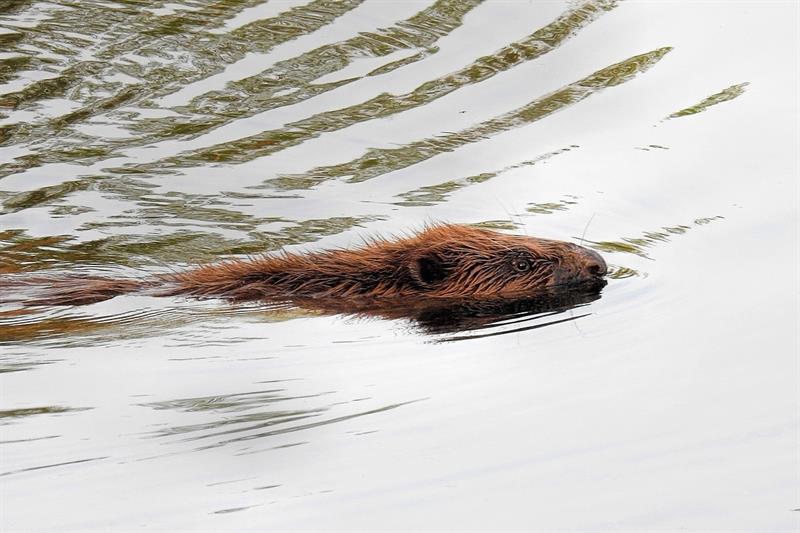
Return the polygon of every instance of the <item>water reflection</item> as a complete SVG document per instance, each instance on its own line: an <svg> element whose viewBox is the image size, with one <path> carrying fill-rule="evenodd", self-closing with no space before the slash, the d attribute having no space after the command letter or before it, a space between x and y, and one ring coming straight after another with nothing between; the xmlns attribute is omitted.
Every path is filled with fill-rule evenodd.
<svg viewBox="0 0 800 533"><path fill-rule="evenodd" d="M517 298L475 299L418 299L414 301L384 301L366 305L354 312L351 304L345 305L338 301L297 301L293 303L301 306L363 317L375 317L385 319L401 319L409 321L417 331L430 335L439 335L493 329L493 333L459 337L444 337L436 340L459 340L512 333L539 328L579 318L587 315L574 315L562 320L550 320L555 316L586 305L600 298L602 289L606 284L605 280L577 287L559 288Z"/></svg>
<svg viewBox="0 0 800 533"><path fill-rule="evenodd" d="M187 398L140 404L156 410L172 410L206 414L207 421L194 424L171 426L156 430L146 436L152 438L179 437L182 442L200 441L199 449L208 449L246 441L266 439L280 435L298 432L384 412L420 401L419 399L362 410L347 409L346 404L356 405L367 398L357 398L345 402L335 401L320 404L318 399L337 394L333 391L323 392L302 396L292 395L285 387L266 390L205 397ZM237 454L244 455L266 450L298 446L306 442L291 442L277 445L270 445L266 448L240 450ZM314 407L298 408L280 407L282 404L314 399ZM346 414L335 414L343 409L353 411ZM272 384L279 384L283 382L277 381Z"/></svg>
<svg viewBox="0 0 800 533"><path fill-rule="evenodd" d="M538 164L560 154L566 153L579 147L576 144L565 148L546 153L534 158L525 160L492 172L485 172L475 175L423 187L396 195L403 200L394 202L394 205L407 206L429 206L446 202L451 194L470 185L486 182L510 171ZM531 212L537 212L532 209L527 210Z"/></svg>
<svg viewBox="0 0 800 533"><path fill-rule="evenodd" d="M566 11L558 19L521 40L514 42L490 55L476 59L473 63L443 77L427 81L410 92L400 95L385 93L369 100L349 107L326 112L289 124L278 130L266 131L250 137L201 150L195 153L180 156L158 163L182 166L211 161L244 162L268 155L328 132L343 129L365 121L389 116L426 105L458 89L484 81L499 73L540 57L556 48L602 14L616 7L616 2L603 0L586 2ZM213 108L214 112L226 116L232 114L226 108L237 106L236 116L240 115L239 103L255 96L272 101L262 93L264 86L258 86L259 94L242 94L235 104L227 104L224 110ZM471 9L472 2L455 2L463 9ZM384 68L377 72L372 71L369 75L383 74L390 69ZM276 106L274 101L259 108L272 108ZM228 94L224 94L225 101L229 100ZM396 36L392 36L391 42L395 42ZM415 60L423 58L414 56Z"/></svg>
<svg viewBox="0 0 800 533"><path fill-rule="evenodd" d="M32 407L7 410L0 410L0 424L9 422L3 419L14 419L27 417L44 414L58 414L81 411L87 410L92 408L75 408L60 406L54 406Z"/></svg>
<svg viewBox="0 0 800 533"><path fill-rule="evenodd" d="M695 219L691 225L682 224L671 226L664 226L658 230L643 232L641 237L624 237L617 241L593 241L586 239L587 246L607 253L619 252L628 253L636 255L646 259L650 259L647 250L656 244L667 242L674 236L683 234L690 230L694 226L702 226L718 220L724 219L724 216L715 216Z"/></svg>
<svg viewBox="0 0 800 533"><path fill-rule="evenodd" d="M352 78L330 83L312 83L318 78L339 71L358 58L387 56L399 50L423 50L406 59L391 62L367 75L386 73L436 53L435 42L461 25L463 17L482 0L440 0L406 20L335 43L324 45L280 62L252 76L230 82L224 90L207 91L207 79L254 54L266 54L278 45L315 32L362 5L363 0L337 1L315 0L228 31L218 30L248 6L262 3L254 0L243 2L224 2L174 14L161 15L146 10L99 4L66 11L53 21L47 20L38 25L36 34L22 33L2 36L10 42L20 41L17 47L22 59L30 57L27 46L48 45L53 31L69 25L70 29L66 42L74 45L55 56L69 65L53 79L35 83L23 90L3 95L0 105L14 109L28 103L72 92L87 92L93 102L45 123L33 125L13 124L0 128L0 141L20 142L39 137L56 125L60 129L103 114L116 113L136 136L123 142L125 147L145 145L159 139L190 138L231 121L273 108L291 105L358 80ZM33 155L18 158L13 164L0 166L0 175L49 162L82 160L87 163L112 156L122 143L84 134L80 136L82 146L91 145L93 150L79 149L72 130ZM99 55L106 64L74 60L90 35L102 32L108 42ZM147 110L153 106L172 107L188 98L189 102L168 118L147 117ZM111 24L147 35L147 39L133 39L125 32L107 34ZM17 60L7 68L26 69L29 62ZM84 78L94 75L101 79L90 82ZM200 81L200 95L192 84Z"/></svg>
<svg viewBox="0 0 800 533"><path fill-rule="evenodd" d="M700 102L692 106L683 109L669 115L665 120L697 114L706 110L713 105L732 100L742 95L745 91L749 83L745 82L740 84L733 85L704 99Z"/></svg>
<svg viewBox="0 0 800 533"><path fill-rule="evenodd" d="M116 228L124 228L146 220L151 225L173 230L159 235L132 235L120 234L83 241L73 235L30 236L23 230L15 229L0 232L0 275L57 268L66 264L92 275L98 267L109 265L132 267L173 267L180 264L209 262L227 255L259 254L280 249L289 245L310 243L325 237L363 226L368 222L383 220L384 216L332 217L322 219L292 220L281 217L255 217L229 210L201 205L205 200L195 195L172 195L178 197L162 202L143 198L140 193L137 199L145 205L105 221L88 223L84 228L107 231ZM200 223L213 223L215 231L199 231ZM223 234L216 231L226 227L230 230ZM115 272L119 277L131 272Z"/></svg>
<svg viewBox="0 0 800 533"><path fill-rule="evenodd" d="M436 156L484 140L489 137L541 120L556 112L570 107L604 89L628 82L639 74L646 71L660 61L672 48L663 47L642 54L636 55L602 69L544 96L534 99L522 107L454 133L447 133L415 141L396 148L370 149L363 155L346 163L314 168L302 174L280 176L266 181L264 186L280 190L294 190L310 188L330 179L341 178L350 183L358 183L423 162Z"/></svg>
<svg viewBox="0 0 800 533"><path fill-rule="evenodd" d="M213 302L187 302L183 305L174 301L165 305L154 305L113 314L106 314L89 310L44 308L16 309L0 312L0 346L22 346L34 343L43 347L93 347L171 334L175 335L176 346L214 345L215 327L221 324L231 325L231 320L256 321L266 324L313 316L319 313L290 306L218 305ZM18 354L9 353L0 358L0 373L29 368L30 364L42 364L50 361L37 357L33 358ZM190 333L176 334L180 329L196 325L198 330ZM249 339L226 339L227 345L250 340Z"/></svg>

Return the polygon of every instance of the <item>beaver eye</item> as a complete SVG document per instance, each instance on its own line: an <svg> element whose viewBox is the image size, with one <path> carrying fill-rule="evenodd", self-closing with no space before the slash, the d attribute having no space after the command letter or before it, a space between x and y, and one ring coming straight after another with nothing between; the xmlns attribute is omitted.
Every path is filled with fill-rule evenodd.
<svg viewBox="0 0 800 533"><path fill-rule="evenodd" d="M530 262L525 259L519 258L513 260L513 266L517 272L526 272L530 270L531 266Z"/></svg>

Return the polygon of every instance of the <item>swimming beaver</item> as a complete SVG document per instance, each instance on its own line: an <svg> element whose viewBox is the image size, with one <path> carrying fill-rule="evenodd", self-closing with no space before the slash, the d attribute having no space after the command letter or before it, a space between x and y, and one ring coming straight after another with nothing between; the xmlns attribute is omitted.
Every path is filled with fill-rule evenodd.
<svg viewBox="0 0 800 533"><path fill-rule="evenodd" d="M82 305L102 301L121 294L136 292L158 296L185 296L197 298L222 298L233 302L254 301L296 303L305 307L334 307L357 311L381 305L390 301L427 301L445 299L521 298L568 286L603 287L607 270L604 260L594 251L566 242L510 235L463 225L442 224L432 226L413 236L394 240L376 239L355 250L341 249L300 254L284 253L243 260L231 260L199 267L183 272L161 275L143 280L90 277L37 278L15 284L48 286L40 296L25 297L24 305Z"/></svg>

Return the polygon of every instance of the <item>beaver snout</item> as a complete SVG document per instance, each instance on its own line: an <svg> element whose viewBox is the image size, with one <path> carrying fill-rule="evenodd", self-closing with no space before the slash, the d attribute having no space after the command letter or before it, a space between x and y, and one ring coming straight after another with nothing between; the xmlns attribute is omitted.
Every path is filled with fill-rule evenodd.
<svg viewBox="0 0 800 533"><path fill-rule="evenodd" d="M608 271L606 262L596 251L573 244L569 244L569 250L571 253L566 257L570 258L562 262L560 271L556 272L555 280L557 285L582 285L587 284L600 287L605 286L606 282L604 278Z"/></svg>
<svg viewBox="0 0 800 533"><path fill-rule="evenodd" d="M599 279L604 277L607 273L607 265L606 263L600 254L593 250L583 247L577 246L579 255L583 258L582 273L586 278L595 278Z"/></svg>

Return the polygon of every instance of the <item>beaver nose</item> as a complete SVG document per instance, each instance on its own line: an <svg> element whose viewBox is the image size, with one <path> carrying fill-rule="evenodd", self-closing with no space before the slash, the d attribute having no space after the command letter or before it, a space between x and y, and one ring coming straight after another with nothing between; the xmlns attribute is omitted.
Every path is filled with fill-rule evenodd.
<svg viewBox="0 0 800 533"><path fill-rule="evenodd" d="M603 278L607 273L607 266L602 256L595 251L587 248L579 247L581 255L583 256L583 270L588 276L596 278Z"/></svg>

